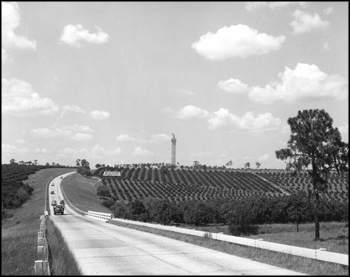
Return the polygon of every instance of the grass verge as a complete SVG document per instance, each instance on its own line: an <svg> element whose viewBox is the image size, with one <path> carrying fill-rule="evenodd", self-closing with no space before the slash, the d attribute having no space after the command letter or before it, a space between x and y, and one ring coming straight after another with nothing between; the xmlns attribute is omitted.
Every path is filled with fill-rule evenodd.
<svg viewBox="0 0 350 277"><path fill-rule="evenodd" d="M96 193L96 188L103 183L98 180L94 179L85 177L80 174L73 174L64 178L61 182L61 187L64 191L66 196L73 205L77 208L83 211L87 212L88 210L92 211L110 213L111 211L106 207L101 204L102 201Z"/></svg>
<svg viewBox="0 0 350 277"><path fill-rule="evenodd" d="M44 214L46 188L47 182L51 180L54 177L72 171L72 169L64 168L54 168L41 170L30 176L24 183L26 183L35 188L29 200L20 208L9 211L14 216L2 220L2 265L1 267L2 275L34 275L34 263L37 258L37 240L40 227L40 216Z"/></svg>
<svg viewBox="0 0 350 277"><path fill-rule="evenodd" d="M82 275L79 269L79 267L72 253L69 249L59 229L57 229L52 221L49 218L47 221L47 238L50 250L50 255L51 275Z"/></svg>
<svg viewBox="0 0 350 277"><path fill-rule="evenodd" d="M349 267L337 264L319 261L287 254L255 248L243 246L231 243L224 242L206 238L199 237L162 230L120 222L113 221L109 221L109 223L118 225L124 227L135 229L171 238L182 241L201 246L229 254L251 259L252 260L307 274L312 275L349 275Z"/></svg>
<svg viewBox="0 0 350 277"><path fill-rule="evenodd" d="M315 228L314 223L299 224L299 232L296 232L296 224L269 224L259 225L259 234L247 236L248 238L255 239L261 238L265 241L289 245L313 249L326 248L327 251L344 254L349 254L349 241L348 243L349 231L348 224L344 222L320 222L320 241L314 241L314 232ZM191 228L207 232L216 233L222 232L225 234L230 235L227 225L191 226L183 224L179 227L187 228Z"/></svg>

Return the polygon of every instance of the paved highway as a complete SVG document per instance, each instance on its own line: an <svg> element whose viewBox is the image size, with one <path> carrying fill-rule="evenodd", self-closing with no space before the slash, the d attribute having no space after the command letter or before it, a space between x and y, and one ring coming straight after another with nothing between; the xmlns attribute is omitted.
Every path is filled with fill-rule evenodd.
<svg viewBox="0 0 350 277"><path fill-rule="evenodd" d="M261 263L176 240L110 224L77 214L66 204L65 215L55 215L51 214L50 218L61 231L79 265L83 275L302 275L297 272ZM61 178L56 178L52 181L56 185L50 187L49 191L54 190L56 196L50 195L50 202L54 197L58 200L63 199L60 189Z"/></svg>

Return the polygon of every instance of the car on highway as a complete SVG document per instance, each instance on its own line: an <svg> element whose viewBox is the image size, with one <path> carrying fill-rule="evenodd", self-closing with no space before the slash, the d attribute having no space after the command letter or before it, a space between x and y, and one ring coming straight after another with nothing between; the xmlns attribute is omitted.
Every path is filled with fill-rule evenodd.
<svg viewBox="0 0 350 277"><path fill-rule="evenodd" d="M51 186L55 186L55 182L54 184L53 182Z"/></svg>
<svg viewBox="0 0 350 277"><path fill-rule="evenodd" d="M54 194L54 191L51 191L51 194Z"/></svg>
<svg viewBox="0 0 350 277"><path fill-rule="evenodd" d="M56 214L60 214L63 215L64 213L64 206L62 205L58 205L54 206L54 212L55 216Z"/></svg>
<svg viewBox="0 0 350 277"><path fill-rule="evenodd" d="M65 205L65 201L63 199L62 201L61 199L60 204L64 206Z"/></svg>
<svg viewBox="0 0 350 277"><path fill-rule="evenodd" d="M51 204L52 206L56 206L57 205L57 201L56 200L52 200Z"/></svg>
<svg viewBox="0 0 350 277"><path fill-rule="evenodd" d="M60 179L63 179L63 177L62 175Z"/></svg>

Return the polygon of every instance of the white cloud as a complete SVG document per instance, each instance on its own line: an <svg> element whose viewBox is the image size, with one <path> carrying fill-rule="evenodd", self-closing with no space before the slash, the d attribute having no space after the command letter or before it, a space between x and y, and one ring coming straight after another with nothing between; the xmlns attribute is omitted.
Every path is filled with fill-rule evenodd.
<svg viewBox="0 0 350 277"><path fill-rule="evenodd" d="M271 158L269 154L265 154L259 157L258 158L259 161L266 161L270 159Z"/></svg>
<svg viewBox="0 0 350 277"><path fill-rule="evenodd" d="M280 49L281 45L285 40L285 36L274 37L263 33L258 33L256 30L245 25L238 24L227 27L226 26L220 29L214 34L210 32L200 37L199 41L192 44L192 46L197 52L199 54L210 60L214 60L218 61L236 57L245 58L249 56L266 54Z"/></svg>
<svg viewBox="0 0 350 277"><path fill-rule="evenodd" d="M38 137L50 138L59 137L67 137L72 140L75 141L91 140L94 137L90 134L85 134L94 131L88 126L87 126L75 124L73 125L58 127L56 125L50 128L39 128L31 130L31 135Z"/></svg>
<svg viewBox="0 0 350 277"><path fill-rule="evenodd" d="M83 26L79 24L75 25L71 25L64 26L63 32L60 39L63 42L71 46L79 47L81 45L80 41L84 41L97 44L102 44L107 42L109 38L109 36L106 32L105 34L100 27L96 26L97 32L98 33L90 33L87 29L83 29Z"/></svg>
<svg viewBox="0 0 350 277"><path fill-rule="evenodd" d="M86 155L88 154L88 150L84 148L79 150L70 148L64 148L66 149L61 149L57 155L57 156L61 157L66 156L71 156L82 155L82 154Z"/></svg>
<svg viewBox="0 0 350 277"><path fill-rule="evenodd" d="M56 105L51 99L47 98L41 98L38 93L34 92L32 87L29 83L16 79L2 79L2 110L4 114L19 115L27 116L32 115L45 115L52 114L58 111L58 107Z"/></svg>
<svg viewBox="0 0 350 277"><path fill-rule="evenodd" d="M113 150L107 150L98 144L92 148L92 149L91 153L93 157L113 156L119 154L121 151L120 147Z"/></svg>
<svg viewBox="0 0 350 277"><path fill-rule="evenodd" d="M92 139L94 137L90 134L81 133L77 133L70 137L71 140L76 141L83 141Z"/></svg>
<svg viewBox="0 0 350 277"><path fill-rule="evenodd" d="M133 155L138 156L154 156L154 153L145 149L141 148L142 147L138 147L134 149L133 154Z"/></svg>
<svg viewBox="0 0 350 277"><path fill-rule="evenodd" d="M331 14L333 11L333 7L330 6L330 7L325 8L324 10L324 14L327 15Z"/></svg>
<svg viewBox="0 0 350 277"><path fill-rule="evenodd" d="M12 61L12 60L7 51L6 50L2 48L2 64L6 64Z"/></svg>
<svg viewBox="0 0 350 277"><path fill-rule="evenodd" d="M122 142L126 142L135 141L135 138L131 137L130 136L126 134L122 134L122 135L117 136L116 140Z"/></svg>
<svg viewBox="0 0 350 277"><path fill-rule="evenodd" d="M109 118L110 116L109 112L104 111L100 111L96 110L94 111L90 111L90 117L95 120L104 120Z"/></svg>
<svg viewBox="0 0 350 277"><path fill-rule="evenodd" d="M294 34L300 34L310 32L314 30L322 30L326 29L329 25L329 22L325 21L322 21L319 15L317 14L312 15L300 10L296 10L291 14L294 16L295 20L293 20L290 24L294 30Z"/></svg>
<svg viewBox="0 0 350 277"><path fill-rule="evenodd" d="M271 113L260 114L256 117L254 117L253 113L249 112L245 113L242 117L232 114L226 109L221 108L213 114L208 120L209 125L209 129L213 130L223 128L230 127L228 128L234 127L247 130L254 132L260 132L272 130L276 130L280 126L281 120L278 118L274 118Z"/></svg>
<svg viewBox="0 0 350 277"><path fill-rule="evenodd" d="M302 7L306 7L308 3L304 2L245 2L245 7L247 11L254 11L260 8L265 7L272 9L280 8L293 5L298 5Z"/></svg>
<svg viewBox="0 0 350 277"><path fill-rule="evenodd" d="M343 142L345 139L348 140L345 138L348 138L348 123L345 123L345 124L339 127L338 129L341 134Z"/></svg>
<svg viewBox="0 0 350 277"><path fill-rule="evenodd" d="M229 93L236 93L240 94L248 92L248 85L241 82L240 80L231 78L225 81L221 81L218 83L218 87L225 91Z"/></svg>
<svg viewBox="0 0 350 277"><path fill-rule="evenodd" d="M155 135L151 135L147 142L150 143L157 143L155 144L159 143L167 141L165 142L167 142L171 140L171 136L166 134L153 134Z"/></svg>
<svg viewBox="0 0 350 277"><path fill-rule="evenodd" d="M27 148L20 148L16 146L8 144L2 144L2 154L25 154L30 152L31 151Z"/></svg>
<svg viewBox="0 0 350 277"><path fill-rule="evenodd" d="M86 112L78 106L76 105L66 105L62 107L61 117L62 117L68 113L72 112L73 113L78 113L85 114Z"/></svg>
<svg viewBox="0 0 350 277"><path fill-rule="evenodd" d="M209 112L200 108L196 107L192 105L188 105L176 112L169 108L167 109L165 109L165 111L169 116L185 120L185 119L200 118L204 118L208 116Z"/></svg>
<svg viewBox="0 0 350 277"><path fill-rule="evenodd" d="M35 151L36 153L45 154L50 153L50 151L45 148L40 149L42 148L36 148Z"/></svg>
<svg viewBox="0 0 350 277"><path fill-rule="evenodd" d="M326 42L323 42L322 46L323 50L327 51L331 50L330 49L328 41L324 41Z"/></svg>
<svg viewBox="0 0 350 277"><path fill-rule="evenodd" d="M25 144L26 142L26 141L22 139L18 139L15 141L19 144Z"/></svg>
<svg viewBox="0 0 350 277"><path fill-rule="evenodd" d="M280 81L278 82L273 82L267 85L263 88L255 86L250 89L249 96L253 101L265 104L269 104L275 101L280 100L287 102L293 102L300 100L327 98L341 101L342 100L346 99L348 91L348 84L346 79L338 75L328 75L320 70L316 65L313 65L298 63L295 69L293 70L286 67L284 72L278 74Z"/></svg>
<svg viewBox="0 0 350 277"><path fill-rule="evenodd" d="M18 28L21 19L19 5L15 2L1 2L2 26L2 46L6 49L10 48L25 49L36 49L36 41L23 36L19 36L14 33L15 29ZM4 54L3 50L1 54Z"/></svg>

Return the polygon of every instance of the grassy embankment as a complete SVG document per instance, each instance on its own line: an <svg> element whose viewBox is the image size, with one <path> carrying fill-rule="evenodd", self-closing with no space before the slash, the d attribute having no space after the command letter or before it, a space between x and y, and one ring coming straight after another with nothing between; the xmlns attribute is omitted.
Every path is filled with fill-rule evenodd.
<svg viewBox="0 0 350 277"><path fill-rule="evenodd" d="M126 227L154 233L191 243L223 252L247 258L269 264L313 275L349 275L349 268L346 266L309 259L276 252L237 245L229 243L161 230L127 224L112 222L115 224ZM321 223L321 241L314 242L314 224L303 224L299 225L299 232L295 233L295 225L291 224L269 224L260 226L260 232L264 233L249 238L262 238L268 241L297 246L307 247L315 249L321 248L325 248L329 251L348 254L348 227L345 227L346 223ZM101 201L96 194L96 188L101 183L93 179L83 177L80 175L76 174L63 179L63 187L69 200L80 209L85 211L90 210L105 212L111 212L106 208L100 205ZM182 227L202 229L208 232L223 232L228 234L227 226L205 226L201 227L187 226L180 226ZM76 184L76 186L68 185L70 184Z"/></svg>
<svg viewBox="0 0 350 277"><path fill-rule="evenodd" d="M33 194L30 198L21 208L10 211L13 215L12 217L2 221L2 275L34 275L34 263L37 257L37 240L40 227L40 216L44 214L46 186L49 181L54 177L72 171L72 169L64 168L52 168L38 171L34 174L29 176L29 180L23 181L34 188ZM49 219L47 222L47 235L53 260L52 266L54 275L80 275L70 252L66 246L62 238L57 234L57 230ZM56 266L56 262L59 261L58 256L64 256L69 263L64 266Z"/></svg>

